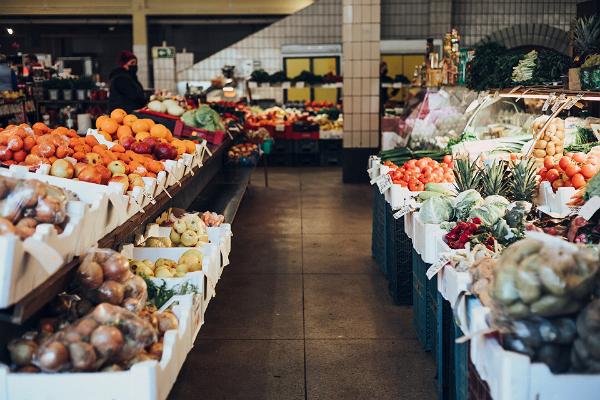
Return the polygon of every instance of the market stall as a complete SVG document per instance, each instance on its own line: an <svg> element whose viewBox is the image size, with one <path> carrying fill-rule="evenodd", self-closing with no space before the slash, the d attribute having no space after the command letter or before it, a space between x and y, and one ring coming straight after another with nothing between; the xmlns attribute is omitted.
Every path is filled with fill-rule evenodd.
<svg viewBox="0 0 600 400"><path fill-rule="evenodd" d="M598 93L535 87L518 87L481 94L467 107L467 120L461 134L450 141L450 146L429 150L401 148L387 151L371 159L369 172L374 189L373 228L373 255L389 283L390 294L396 303L412 305L417 336L424 349L433 353L438 369L438 398L521 399L565 398L575 391L580 399L594 399L600 386L597 376L594 342L598 266L596 226L600 204L596 191L598 164L598 118L579 116L579 110L600 99Z"/></svg>

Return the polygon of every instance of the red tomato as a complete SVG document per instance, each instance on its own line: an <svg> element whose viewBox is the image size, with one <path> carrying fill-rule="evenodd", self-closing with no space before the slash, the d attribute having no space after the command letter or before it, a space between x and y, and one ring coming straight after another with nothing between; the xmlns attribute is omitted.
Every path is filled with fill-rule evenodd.
<svg viewBox="0 0 600 400"><path fill-rule="evenodd" d="M450 155L445 155L443 158L443 163L447 165L452 165L453 161L452 156Z"/></svg>
<svg viewBox="0 0 600 400"><path fill-rule="evenodd" d="M428 166L428 162L424 157L423 159L419 159L416 163L416 164L419 168L423 168L427 166Z"/></svg>
<svg viewBox="0 0 600 400"><path fill-rule="evenodd" d="M548 169L544 167L540 169L537 174L541 176L543 178L541 179L545 179L543 177L546 173Z"/></svg>
<svg viewBox="0 0 600 400"><path fill-rule="evenodd" d="M553 168L553 169L548 170L546 174L545 175L545 179L550 182L553 182L560 178L560 174L557 169Z"/></svg>
<svg viewBox="0 0 600 400"><path fill-rule="evenodd" d="M428 166L426 166L421 169L421 173L426 174L431 174L433 170L432 167Z"/></svg>
<svg viewBox="0 0 600 400"><path fill-rule="evenodd" d="M568 166L567 167L565 170L566 175L570 178L579 173L581 169L580 167L574 164L572 164Z"/></svg>
<svg viewBox="0 0 600 400"><path fill-rule="evenodd" d="M414 168L416 165L417 160L413 159L412 159L408 161L404 164L404 167L409 168Z"/></svg>
<svg viewBox="0 0 600 400"><path fill-rule="evenodd" d="M597 172L597 167L593 165L588 165L590 164L586 165L583 165L581 168L581 173L585 178L589 179L593 177Z"/></svg>
<svg viewBox="0 0 600 400"><path fill-rule="evenodd" d="M571 164L571 160L570 157L566 156L564 156L560 159L559 164L559 165L562 170L566 170L567 167Z"/></svg>
<svg viewBox="0 0 600 400"><path fill-rule="evenodd" d="M578 152L574 154L573 155L573 160L579 163L581 163L585 162L586 158L586 154L582 152Z"/></svg>
<svg viewBox="0 0 600 400"><path fill-rule="evenodd" d="M586 184L586 181L584 177L581 173L576 173L578 174L573 175L571 179L572 184L575 189L579 189L580 188Z"/></svg>
<svg viewBox="0 0 600 400"><path fill-rule="evenodd" d="M554 161L552 157L550 156L546 156L544 159L544 167L548 170L553 168L554 166Z"/></svg>
<svg viewBox="0 0 600 400"><path fill-rule="evenodd" d="M424 189L424 184L418 180L417 179L413 179L408 183L408 187L410 191L423 191Z"/></svg>

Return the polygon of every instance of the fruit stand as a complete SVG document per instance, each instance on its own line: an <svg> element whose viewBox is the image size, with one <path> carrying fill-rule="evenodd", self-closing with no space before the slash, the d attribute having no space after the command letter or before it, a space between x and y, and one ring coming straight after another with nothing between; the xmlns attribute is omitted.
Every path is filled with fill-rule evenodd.
<svg viewBox="0 0 600 400"><path fill-rule="evenodd" d="M194 142L174 137L169 129L156 123L116 110L97 119L96 128L82 138L66 128L51 129L40 123L30 126L10 126L1 131L4 168L0 170L3 204L1 245L3 250L2 272L4 284L1 289L0 326L0 399L43 397L78 398L84 385L91 398L134 398L161 399L166 398L204 321L204 313L217 292L217 283L229 261L231 246L231 225L248 184L253 168L226 169L225 165L232 142L228 134L218 145L202 140ZM237 175L224 191L221 176ZM136 387L134 394L124 387ZM32 373L41 371L63 374Z"/></svg>
<svg viewBox="0 0 600 400"><path fill-rule="evenodd" d="M397 304L412 305L417 336L424 350L432 352L437 366L438 398L521 399L566 398L575 391L579 399L593 399L600 388L593 339L598 332L591 322L600 304L596 297L599 261L596 249L599 241L594 230L599 216L600 198L596 188L598 179L597 138L592 133L597 119L586 120L563 116L572 107L582 108L600 99L599 93L566 91L539 87L520 87L493 92L478 97L469 107L473 112L459 140L442 150L393 149L371 158L368 170L374 190L372 255L388 279L390 294ZM531 102L528 115L513 105L523 100Z"/></svg>

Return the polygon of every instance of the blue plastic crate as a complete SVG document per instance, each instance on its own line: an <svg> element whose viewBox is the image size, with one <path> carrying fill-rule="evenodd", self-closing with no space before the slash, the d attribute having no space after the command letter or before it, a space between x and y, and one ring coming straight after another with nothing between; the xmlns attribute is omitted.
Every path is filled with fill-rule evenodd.
<svg viewBox="0 0 600 400"><path fill-rule="evenodd" d="M386 205L386 268L389 292L394 302L400 305L412 305L412 243L410 239L406 234L404 228L404 218L396 219L393 216L393 212L390 207Z"/></svg>
<svg viewBox="0 0 600 400"><path fill-rule="evenodd" d="M427 319L427 279L425 273L426 271L425 264L418 253L412 248L412 267L413 307L413 321L416 331L418 340L426 351L431 351L430 340L427 339L429 329Z"/></svg>
<svg viewBox="0 0 600 400"><path fill-rule="evenodd" d="M468 369L469 357L469 343L466 342L461 344L454 343L454 377L455 377L454 381L455 385L454 390L455 396L455 400L468 400L468 377L469 373ZM454 339L463 336L463 332L458 325L454 322Z"/></svg>
<svg viewBox="0 0 600 400"><path fill-rule="evenodd" d="M373 186L373 193L372 244L372 255L383 274L386 275L386 209L387 205L384 197L378 190L377 186Z"/></svg>

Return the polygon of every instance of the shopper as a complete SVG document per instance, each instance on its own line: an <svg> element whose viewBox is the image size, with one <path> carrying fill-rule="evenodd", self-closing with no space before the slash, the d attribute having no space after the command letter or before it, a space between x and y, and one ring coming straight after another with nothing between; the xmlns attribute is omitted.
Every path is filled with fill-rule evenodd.
<svg viewBox="0 0 600 400"><path fill-rule="evenodd" d="M16 75L14 71L7 62L6 56L0 54L0 91L13 91L17 90L17 79Z"/></svg>
<svg viewBox="0 0 600 400"><path fill-rule="evenodd" d="M116 108L122 108L129 113L146 105L147 101L143 88L137 77L137 58L134 53L127 51L122 51L118 59L119 67L113 70L109 76L110 82L109 105L109 110L113 110Z"/></svg>

